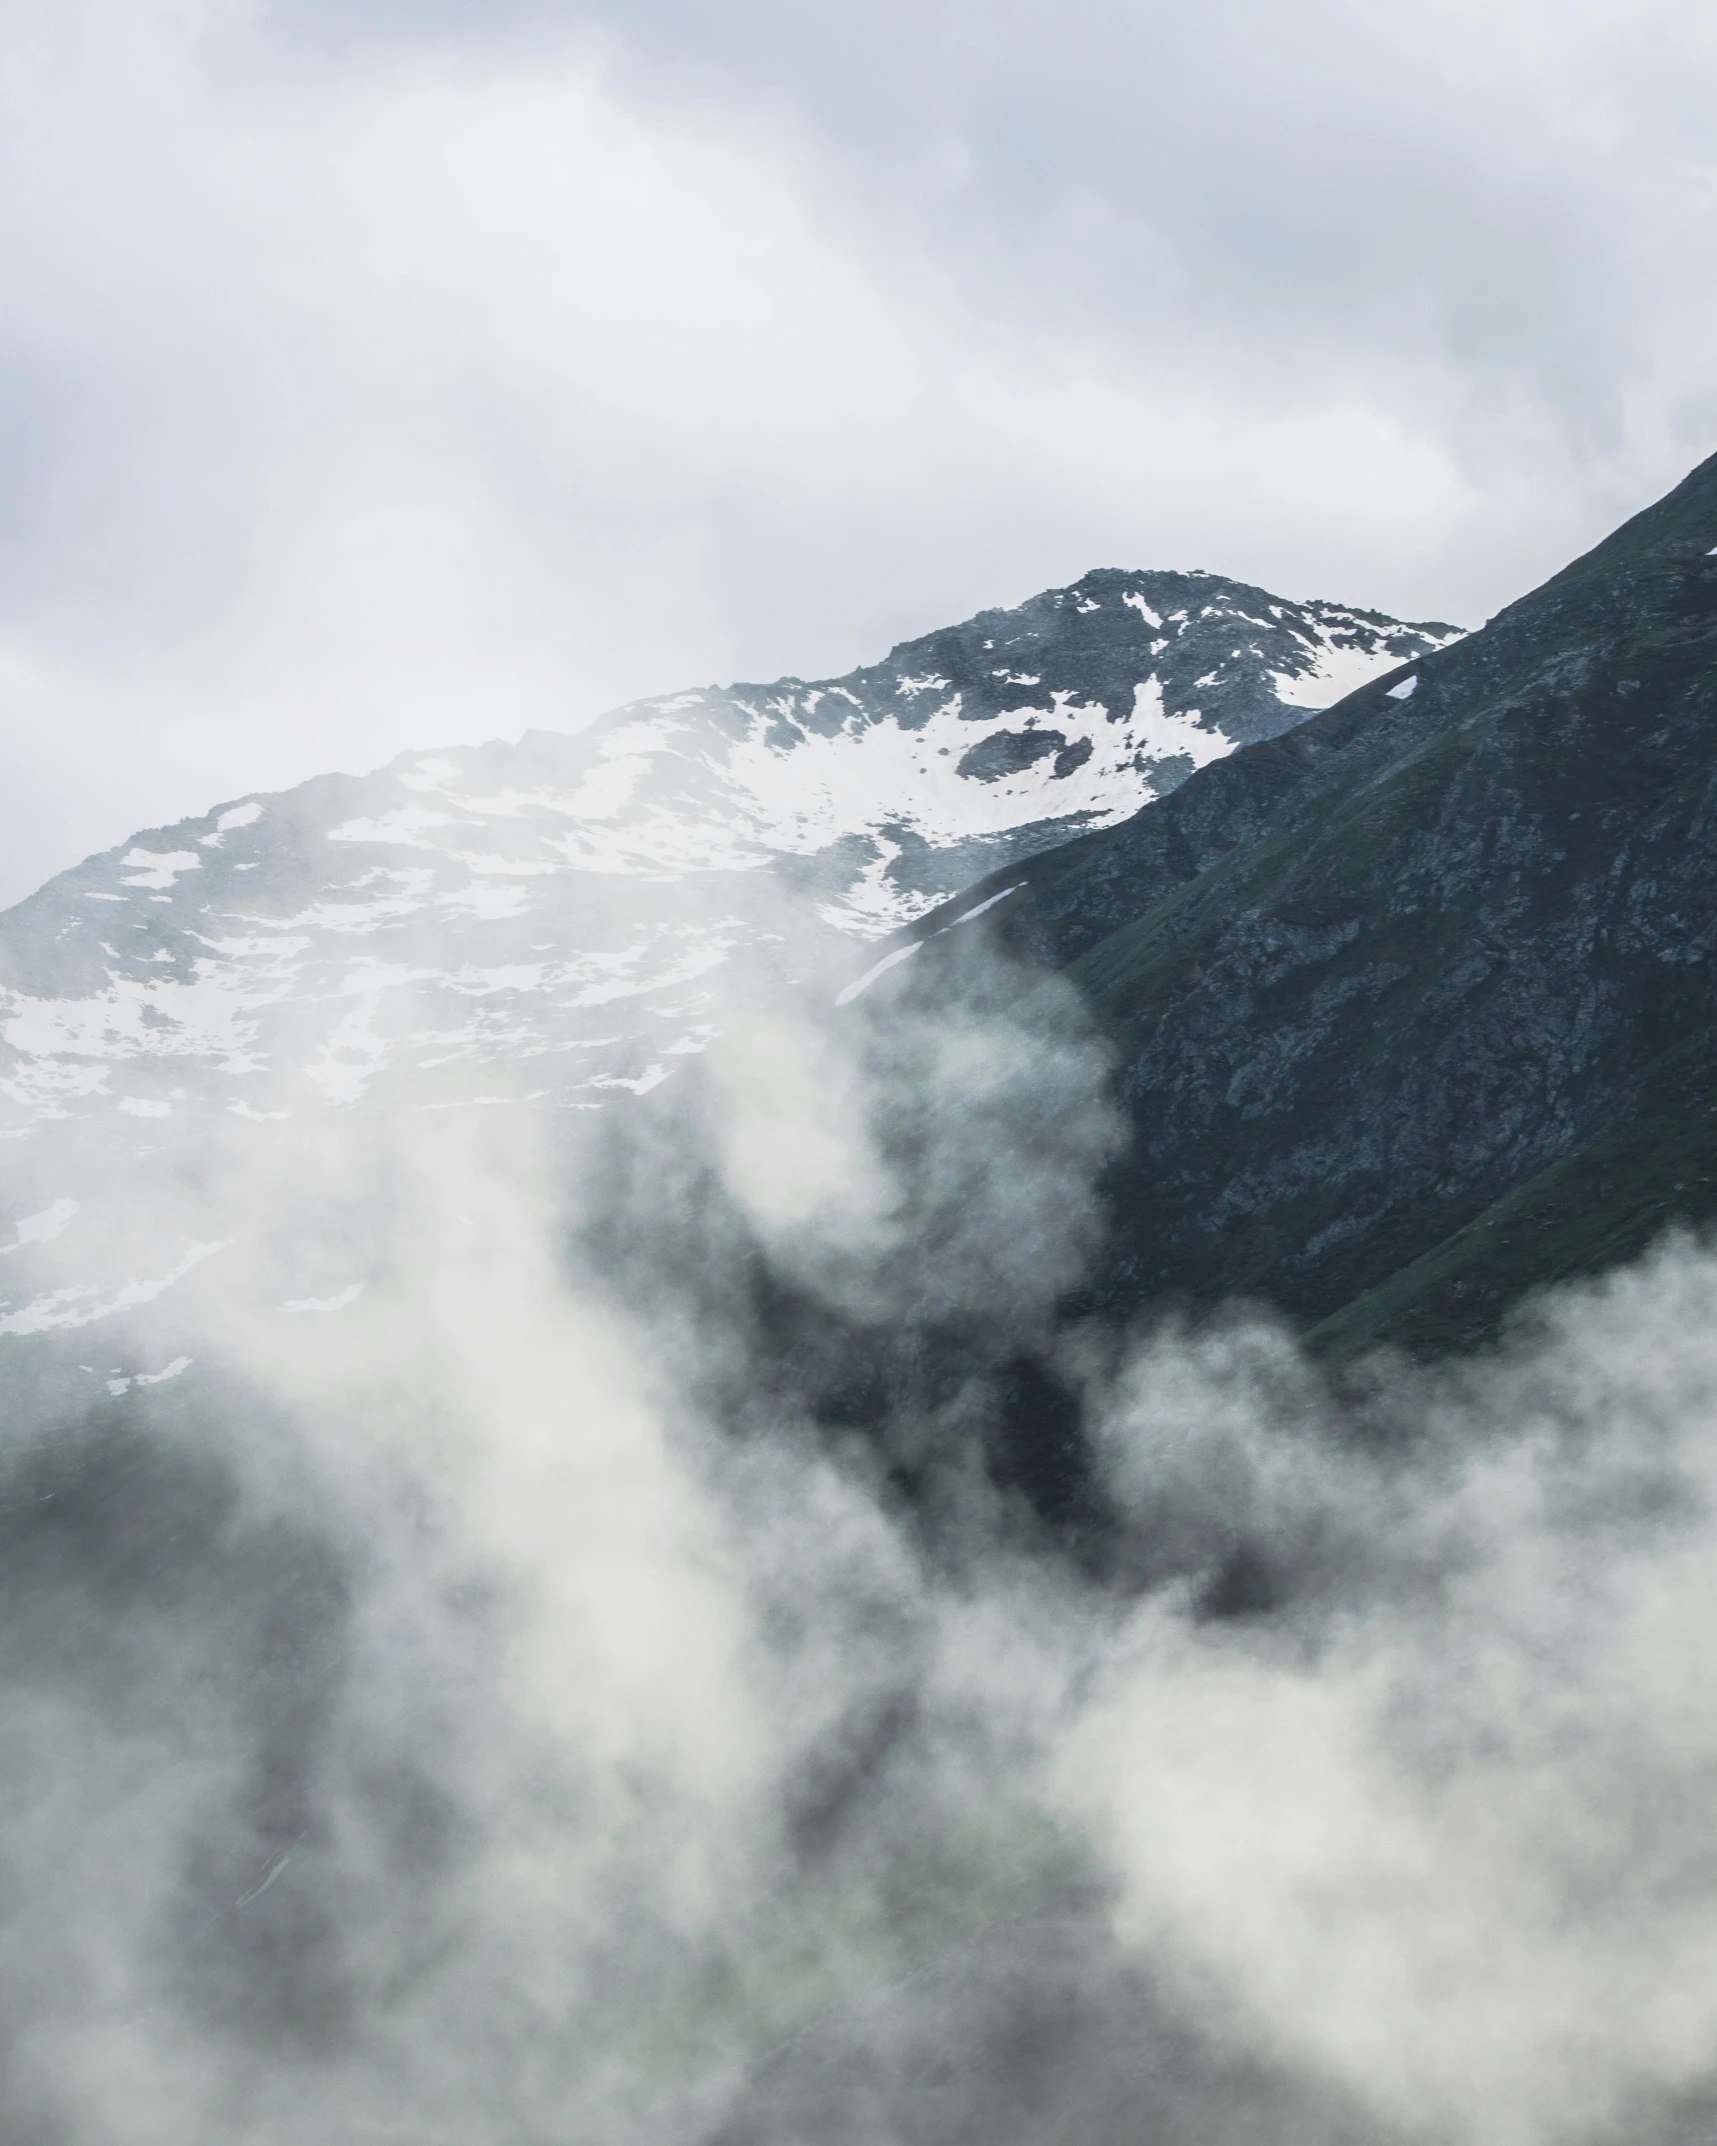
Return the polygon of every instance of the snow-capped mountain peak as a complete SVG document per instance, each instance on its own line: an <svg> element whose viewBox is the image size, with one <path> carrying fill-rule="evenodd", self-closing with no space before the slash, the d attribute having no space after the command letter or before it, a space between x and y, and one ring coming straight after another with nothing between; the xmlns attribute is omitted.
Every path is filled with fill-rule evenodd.
<svg viewBox="0 0 1717 2146"><path fill-rule="evenodd" d="M407 754L367 777L333 775L149 832L60 876L0 921L0 1084L20 1125L91 1117L153 1131L212 1106L246 1114L357 1100L381 1077L409 1076L420 1095L470 1089L485 1065L541 1063L543 1085L572 1101L653 1085L711 1035L738 976L814 960L816 943L884 934L997 867L1129 814L1237 745L1273 735L1362 681L1455 638L1453 627L1403 623L1327 603L1295 604L1210 574L1107 571L895 648L885 661L835 678L683 691L623 707L573 735L532 731L517 742Z"/></svg>

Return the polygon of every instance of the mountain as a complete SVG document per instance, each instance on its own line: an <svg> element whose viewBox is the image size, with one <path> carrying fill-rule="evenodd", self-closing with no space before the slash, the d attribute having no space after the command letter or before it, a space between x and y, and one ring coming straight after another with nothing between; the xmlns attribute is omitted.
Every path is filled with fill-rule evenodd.
<svg viewBox="0 0 1717 2146"><path fill-rule="evenodd" d="M530 732L517 743L406 754L371 776L326 775L283 794L238 799L89 859L0 917L0 1139L16 1241L1 1244L0 1347L41 1360L94 1324L117 1337L105 1359L76 1373L124 1389L186 1354L170 1307L229 1286L319 1306L360 1286L363 1258L300 1246L265 1281L236 1279L267 1228L187 1201L186 1187L247 1140L266 1157L281 1125L351 1108L433 1110L521 1097L575 1112L657 1087L745 1010L847 973L854 944L922 913L975 876L1051 849L1072 831L1114 825L1244 740L1276 736L1353 681L1449 644L1457 632L1323 603L1296 604L1211 574L1105 572L896 648L887 660L839 679L684 691L622 708L575 735Z"/></svg>
<svg viewBox="0 0 1717 2146"><path fill-rule="evenodd" d="M1341 1354L1386 1338L1428 1352L1480 1338L1531 1286L1626 1257L1677 1217L1699 1222L1717 1208L1717 459L1469 639L1409 660L1293 730L1203 770L1150 810L978 882L958 909L989 901L992 936L1075 986L1114 1047L1134 1144L1109 1185L1110 1241L1088 1303L1118 1318L1154 1303L1251 1296L1285 1309ZM945 991L961 959L944 906L891 946L896 972L880 989Z"/></svg>
<svg viewBox="0 0 1717 2146"><path fill-rule="evenodd" d="M1278 598L1213 576L1106 572L909 644L846 679L704 689L630 705L577 734L404 757L371 777L331 776L144 835L61 876L0 920L9 1182L22 1223L0 1335L55 1331L169 1290L195 1242L164 1246L149 1272L132 1239L87 1273L78 1249L116 1159L187 1157L214 1123L266 1126L306 1111L479 1102L497 1086L576 1110L658 1086L722 1026L783 992L943 997L996 979L983 948L1076 991L1112 1049L1133 1144L1106 1181L1107 1247L1070 1311L1128 1320L1153 1304L1267 1300L1344 1354L1383 1338L1431 1351L1480 1338L1535 1283L1600 1267L1711 1207L1710 799L1717 637L1717 461L1474 635ZM1053 1027L1066 1000L1039 992L1021 1010ZM1300 705L1350 684L1322 713Z"/></svg>
<svg viewBox="0 0 1717 2146"><path fill-rule="evenodd" d="M1717 463L1470 639L1106 576L916 646L854 684L733 689L626 709L583 736L406 759L143 834L0 918L7 1059L0 1580L7 2139L788 2141L1267 2140L1705 2139L1717 2104L1696 1994L1708 1924L1711 1743L1699 1705L1709 1595L1708 1280L1573 1305L1540 1348L1448 1378L1317 1379L1281 1337L1237 1321L1130 1346L1166 1305L1268 1299L1334 1353L1468 1342L1537 1280L1607 1262L1715 1201L1712 813L1717 804ZM1280 686L1342 661L1373 675L1294 728Z"/></svg>
<svg viewBox="0 0 1717 2146"><path fill-rule="evenodd" d="M59 876L0 920L0 1085L18 1126L126 1114L163 1120L210 1106L245 1111L351 1101L391 1071L432 1092L480 1090L484 1064L532 1062L556 1094L648 1087L703 1041L750 966L772 975L908 920L996 865L1039 853L1077 830L1113 824L1242 741L1275 735L1362 677L1450 642L1456 632L1321 603L1293 604L1213 575L1107 572L896 648L885 663L812 685L795 679L673 694L620 709L575 736L533 731L516 743L407 754L372 776L329 775L278 796L252 796L136 838Z"/></svg>

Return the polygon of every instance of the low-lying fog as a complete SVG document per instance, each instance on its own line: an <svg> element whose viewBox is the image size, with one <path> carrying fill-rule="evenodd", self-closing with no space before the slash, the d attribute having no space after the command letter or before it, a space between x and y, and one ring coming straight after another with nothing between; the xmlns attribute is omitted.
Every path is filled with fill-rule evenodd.
<svg viewBox="0 0 1717 2146"><path fill-rule="evenodd" d="M1240 1312L1206 1330L1051 1331L1097 1239L1092 1183L1118 1141L1096 1043L862 1003L841 1017L758 1026L651 1099L569 1122L522 1108L323 1115L199 1159L147 1192L184 1236L250 1235L173 1330L193 1369L104 1397L81 1421L14 1411L0 1505L0 2132L29 2146L521 2145L998 2146L1693 2140L1717 2105L1717 1257L1690 1241L1546 1305L1496 1354L1432 1374L1397 1366L1335 1397L1279 1326ZM1081 1395L1097 1468L1078 1511L1046 1522L979 1462L1021 1361L1035 1354ZM280 1316L310 1246L365 1286L329 1311Z"/></svg>

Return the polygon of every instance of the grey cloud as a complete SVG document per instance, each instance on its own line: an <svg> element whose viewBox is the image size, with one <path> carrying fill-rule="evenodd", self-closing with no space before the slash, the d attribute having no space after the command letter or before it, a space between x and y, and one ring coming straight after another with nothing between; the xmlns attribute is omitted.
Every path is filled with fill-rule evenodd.
<svg viewBox="0 0 1717 2146"><path fill-rule="evenodd" d="M1511 7L1479 29L1455 0L1388 15L1322 0L1295 6L737 8L177 6L15 6L0 37L3 445L12 486L0 528L0 701L11 892L81 854L229 795L420 746L576 722L625 697L729 676L830 675L908 635L1108 563L1214 567L1273 588L1476 622L1704 452L1717 405L1705 376L1712 199L1695 166L1710 43L1693 13Z"/></svg>
<svg viewBox="0 0 1717 2146"><path fill-rule="evenodd" d="M1516 5L1480 18L1451 5L1391 17L1338 0L1306 0L1290 9L1237 0L1198 9L1085 0L1061 7L939 4L816 11L767 1L718 11L668 0L621 9L541 3L478 13L404 1L365 18L362 33L486 42L501 27L598 31L662 80L735 96L762 127L784 109L841 149L881 201L935 234L945 265L1016 317L1058 312L1122 337L1168 331L1224 351L1229 363L1363 368L1367 356L1450 367L1453 395L1552 411L1571 452L1622 448L1625 410L1681 260L1657 224L1709 232L1710 202L1688 197L1687 142L1658 131L1664 108L1690 114L1715 60L1692 12L1675 5L1579 11ZM340 11L287 1L273 15L285 27L350 36ZM1682 437L1697 445L1699 414L1681 411Z"/></svg>

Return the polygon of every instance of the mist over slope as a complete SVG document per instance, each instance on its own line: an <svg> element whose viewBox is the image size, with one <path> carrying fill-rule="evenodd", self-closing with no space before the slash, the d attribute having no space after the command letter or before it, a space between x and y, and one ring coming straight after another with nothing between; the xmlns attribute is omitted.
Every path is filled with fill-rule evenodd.
<svg viewBox="0 0 1717 2146"><path fill-rule="evenodd" d="M712 1050L680 1113L606 1112L569 1149L541 1110L328 1115L203 1165L171 1219L198 1232L249 1206L267 1222L242 1286L168 1300L197 1375L126 1387L70 1421L12 1415L0 1472L1 2119L10 2137L79 2142L721 2142L1185 2142L1694 2142L1717 2118L1711 1834L1717 1748L1704 1636L1712 1613L1716 1266L1690 1245L1559 1306L1497 1361L1338 1398L1273 1325L1053 1339L1053 1304L1090 1255L1093 1179L1118 1137L1105 1050L1071 1002L1059 1041L963 1017L791 1022ZM968 1341L961 1388L857 1438L811 1408L745 1275L755 1261L844 1317L885 1318L930 1295ZM1114 1552L1102 1574L1050 1547L1028 1504L979 1463L1001 1364L1032 1334L1079 1389ZM283 1307L268 1287L309 1248L365 1261L366 1287L343 1305ZM611 1142L636 1152L636 1204L602 1194Z"/></svg>
<svg viewBox="0 0 1717 2146"><path fill-rule="evenodd" d="M867 680L626 710L586 738L436 757L232 806L80 869L4 919L14 1124L0 1160L15 1219L0 1310L0 2131L45 2146L316 2146L330 2138L454 2146L1032 2146L1049 2136L1121 2146L1693 2146L1717 2126L1717 1717L1706 1654L1717 1565L1717 1255L1684 1230L1632 1265L1540 1297L1492 1349L1430 1365L1374 1356L1332 1378L1280 1316L1212 1301L1270 1289L1301 1315L1473 1201L1640 1130L1705 1043L1697 952L1716 468L1466 643L1370 622L1375 682L1287 730L1277 627L1182 603L1188 673L1130 674L1176 621L1153 577L1092 577L1015 618L1031 663L983 618ZM1202 633L1250 648L1222 715ZM978 800L958 838L928 835L944 798ZM937 906L976 845L996 871ZM780 767L827 770L777 810ZM882 762L892 818L853 771Z"/></svg>

